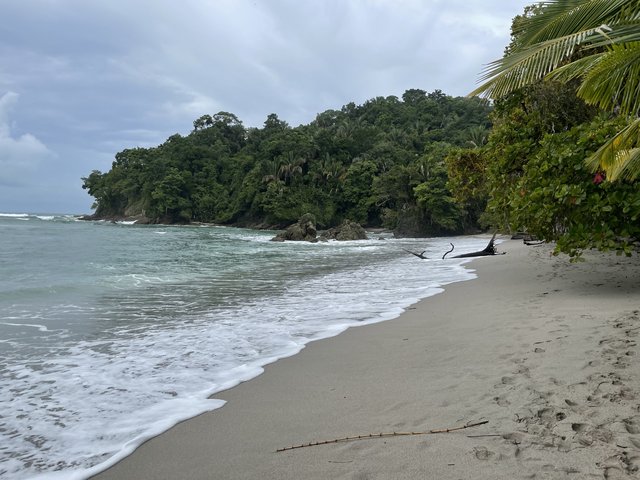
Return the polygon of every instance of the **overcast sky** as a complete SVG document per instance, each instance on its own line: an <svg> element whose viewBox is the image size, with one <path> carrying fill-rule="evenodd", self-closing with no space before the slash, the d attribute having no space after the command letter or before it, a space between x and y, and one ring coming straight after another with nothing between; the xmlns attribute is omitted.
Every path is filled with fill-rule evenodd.
<svg viewBox="0 0 640 480"><path fill-rule="evenodd" d="M531 1L517 0L0 0L0 212L90 213L92 200L81 188L81 178L95 169L108 171L116 153L126 148L156 146L175 133L188 134L196 117L226 111L236 114L245 125L261 127L268 114L274 113L293 126L311 122L320 111L340 108L351 100L358 104L376 96L401 95L406 89L417 88L461 97L473 89L483 65L501 56L509 38L510 22Z"/></svg>

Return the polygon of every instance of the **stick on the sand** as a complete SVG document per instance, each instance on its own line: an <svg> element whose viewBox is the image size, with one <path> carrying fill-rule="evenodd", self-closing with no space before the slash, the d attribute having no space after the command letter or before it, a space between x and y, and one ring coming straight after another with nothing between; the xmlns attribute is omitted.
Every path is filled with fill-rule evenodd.
<svg viewBox="0 0 640 480"><path fill-rule="evenodd" d="M482 421L457 427L441 429L437 429L419 432L385 432L374 434L370 434L346 437L329 440L313 442L277 449L275 453L280 452L309 447L336 443L385 437L404 436L412 436L433 434L446 433L452 432L482 425L489 423L488 421Z"/></svg>

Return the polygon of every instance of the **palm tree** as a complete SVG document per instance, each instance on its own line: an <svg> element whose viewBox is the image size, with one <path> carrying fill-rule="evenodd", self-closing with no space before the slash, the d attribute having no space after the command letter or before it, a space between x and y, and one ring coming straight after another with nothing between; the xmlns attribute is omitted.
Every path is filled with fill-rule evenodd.
<svg viewBox="0 0 640 480"><path fill-rule="evenodd" d="M578 96L588 103L628 117L629 123L586 161L590 169L605 171L609 180L624 178L634 180L640 176L640 0L547 0L530 16L525 18L514 32L515 41L507 54L501 59L488 64L479 80L485 82L469 95L481 94L494 98L500 98L522 87L543 79L553 79L564 82L575 80L579 83Z"/></svg>
<svg viewBox="0 0 640 480"><path fill-rule="evenodd" d="M303 175L303 167L307 162L307 160L301 157L296 156L295 152L289 151L286 154L278 157L280 164L278 175L280 179L284 181L286 185L290 185L291 182L296 175Z"/></svg>
<svg viewBox="0 0 640 480"><path fill-rule="evenodd" d="M262 165L262 170L264 174L262 178L262 182L268 184L276 181L281 183L280 174L281 163L275 160L266 160Z"/></svg>
<svg viewBox="0 0 640 480"><path fill-rule="evenodd" d="M481 125L475 125L468 128L467 133L467 143L473 148L477 148L482 146L487 143L489 130L485 126Z"/></svg>
<svg viewBox="0 0 640 480"><path fill-rule="evenodd" d="M314 179L317 185L329 188L329 193L335 193L338 185L344 178L346 170L342 163L337 160L332 158L329 153L325 153L324 157L319 161L316 172L314 175Z"/></svg>

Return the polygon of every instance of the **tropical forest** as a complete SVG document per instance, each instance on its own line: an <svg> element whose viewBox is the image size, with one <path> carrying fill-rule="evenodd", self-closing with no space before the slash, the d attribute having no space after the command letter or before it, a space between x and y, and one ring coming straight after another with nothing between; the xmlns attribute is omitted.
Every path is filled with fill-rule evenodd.
<svg viewBox="0 0 640 480"><path fill-rule="evenodd" d="M479 87L466 97L452 97L441 91L407 90L400 96L375 97L359 105L352 103L317 114L310 124L292 127L272 113L260 128L246 127L233 113L222 112L197 118L189 135L176 134L154 148L127 148L116 154L109 172L92 171L82 185L95 200L93 218L113 219L131 217L154 223L210 223L258 228L283 228L310 212L320 227L330 228L347 219L369 227L383 227L400 236L437 236L487 231L518 232L556 245L556 250L577 258L584 249L614 250L628 256L640 247L640 3L636 0L552 0L529 6L512 21L511 41L503 55L480 73Z"/></svg>

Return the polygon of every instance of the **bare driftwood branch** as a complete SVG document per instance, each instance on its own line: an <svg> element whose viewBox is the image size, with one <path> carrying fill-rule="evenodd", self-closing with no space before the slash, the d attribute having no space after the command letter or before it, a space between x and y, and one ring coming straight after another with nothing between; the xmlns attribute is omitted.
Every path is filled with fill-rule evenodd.
<svg viewBox="0 0 640 480"><path fill-rule="evenodd" d="M463 254L457 255L451 258L465 258L485 256L500 255L504 254L504 252L500 254L497 252L494 243L497 232L493 234L493 236L488 244L484 249L480 251ZM446 255L452 252L455 247L451 242L452 249L443 255L442 259L445 259Z"/></svg>
<svg viewBox="0 0 640 480"><path fill-rule="evenodd" d="M426 250L421 252L419 254L409 250L403 248L403 252L404 251L411 254L416 256L417 257L423 259L428 259L428 257L424 256L424 253L426 253Z"/></svg>
<svg viewBox="0 0 640 480"><path fill-rule="evenodd" d="M511 236L511 240L523 240L524 245L533 246L540 245L545 243L545 241L538 238L536 236L526 232L517 232Z"/></svg>
<svg viewBox="0 0 640 480"><path fill-rule="evenodd" d="M450 243L451 247L451 249L445 253L442 257L443 261L445 259L446 255L447 255L453 251L455 247L453 243Z"/></svg>
<svg viewBox="0 0 640 480"><path fill-rule="evenodd" d="M490 423L488 420L479 422L466 424L466 425L457 427L431 430L419 432L386 432L346 437L329 440L313 442L281 448L276 450L276 453L291 450L315 446L368 439L399 436L412 436L433 434L446 433L462 430Z"/></svg>

